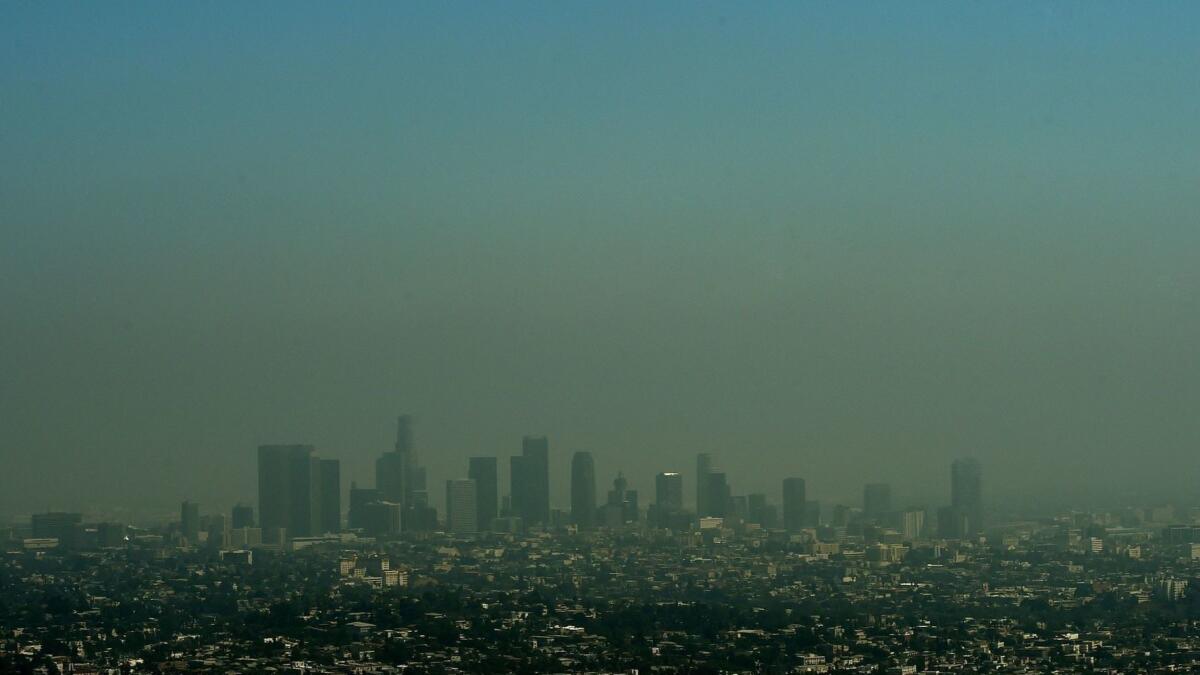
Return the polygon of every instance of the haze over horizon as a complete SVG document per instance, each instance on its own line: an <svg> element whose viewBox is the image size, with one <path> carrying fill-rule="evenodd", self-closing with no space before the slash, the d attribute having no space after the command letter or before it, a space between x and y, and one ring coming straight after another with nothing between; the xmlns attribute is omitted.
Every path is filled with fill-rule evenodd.
<svg viewBox="0 0 1200 675"><path fill-rule="evenodd" d="M455 5L362 3L352 14L318 3L236 5L4 3L0 18L0 515L101 504L172 508L185 498L216 506L256 499L255 448L262 443L306 443L342 463L342 481L373 484L373 459L390 447L397 413L415 415L418 444L438 509L444 480L465 475L467 456L518 454L522 434L549 435L554 506L566 507L570 453L592 450L601 490L619 470L646 495L658 470L694 474L696 452L714 452L737 493L765 492L777 500L782 476L803 476L816 499L854 500L868 481L935 505L946 498L951 458L980 458L988 499L1136 493L1195 497L1200 465L1200 133L1200 6L1189 3L917 4L661 3Z"/></svg>

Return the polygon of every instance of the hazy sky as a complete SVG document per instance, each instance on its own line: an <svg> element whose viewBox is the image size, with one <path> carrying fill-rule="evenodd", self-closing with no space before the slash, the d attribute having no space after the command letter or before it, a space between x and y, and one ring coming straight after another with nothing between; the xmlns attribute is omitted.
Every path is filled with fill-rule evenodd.
<svg viewBox="0 0 1200 675"><path fill-rule="evenodd" d="M1200 456L1200 4L1182 3L353 3L4 3L0 12L0 512L23 513L53 507L256 503L255 446L305 441L343 462L343 478L373 483L372 458L391 445L395 414L412 412L433 486L465 474L468 455L518 453L524 432L551 436L554 505L565 506L570 451L593 450L602 491L619 468L649 497L654 471L683 470L690 502L696 451L713 451L738 492L778 493L781 476L802 475L820 499L856 498L864 481L893 481L897 493L945 501L951 457L979 456L989 495L1134 489L1196 492Z"/></svg>

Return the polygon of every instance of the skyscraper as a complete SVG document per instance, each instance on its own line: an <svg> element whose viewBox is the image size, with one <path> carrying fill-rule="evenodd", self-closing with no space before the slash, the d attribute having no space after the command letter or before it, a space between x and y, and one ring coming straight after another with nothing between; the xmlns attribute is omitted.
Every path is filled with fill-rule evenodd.
<svg viewBox="0 0 1200 675"><path fill-rule="evenodd" d="M697 516L704 517L711 515L709 511L709 502L707 493L708 485L708 475L712 470L712 455L709 453L698 453L697 458L696 491L696 498Z"/></svg>
<svg viewBox="0 0 1200 675"><path fill-rule="evenodd" d="M321 459L320 464L320 530L326 533L335 533L341 531L341 500L340 477L340 461L335 459Z"/></svg>
<svg viewBox="0 0 1200 675"><path fill-rule="evenodd" d="M420 466L413 438L413 418L408 415L398 415L396 438L393 451L384 453L376 462L376 488L380 490L384 499L401 504L406 507L422 507L427 505L426 476L424 468Z"/></svg>
<svg viewBox="0 0 1200 675"><path fill-rule="evenodd" d="M188 501L184 501L181 506L181 534L189 541L187 542L194 545L199 541L200 523L199 504Z"/></svg>
<svg viewBox="0 0 1200 675"><path fill-rule="evenodd" d="M521 515L527 525L549 523L549 450L548 439L544 436L525 436L522 445L522 456L525 460L522 469L524 495L522 497L523 511Z"/></svg>
<svg viewBox="0 0 1200 675"><path fill-rule="evenodd" d="M730 514L730 505L731 491L725 472L709 471L705 476L703 487L707 512L701 516L714 517L724 517Z"/></svg>
<svg viewBox="0 0 1200 675"><path fill-rule="evenodd" d="M275 541L280 532L289 537L317 535L321 528L320 483L320 462L312 445L263 445L258 448L259 470L259 517L265 538Z"/></svg>
<svg viewBox="0 0 1200 675"><path fill-rule="evenodd" d="M868 519L880 522L891 512L891 485L884 483L872 483L864 485L864 516Z"/></svg>
<svg viewBox="0 0 1200 675"><path fill-rule="evenodd" d="M595 527L597 511L595 470L593 457L590 452L578 451L573 454L571 468L571 519L574 524L583 529Z"/></svg>
<svg viewBox="0 0 1200 675"><path fill-rule="evenodd" d="M498 495L498 470L496 457L471 457L469 461L468 477L476 482L476 525L479 531L489 530L493 521L497 517Z"/></svg>
<svg viewBox="0 0 1200 675"><path fill-rule="evenodd" d="M366 506L372 503L384 501L382 494L377 488L360 488L352 482L349 495L349 511L348 515L349 527L352 529L367 528Z"/></svg>
<svg viewBox="0 0 1200 675"><path fill-rule="evenodd" d="M446 523L448 532L465 534L478 532L477 518L476 483L473 479L451 479L446 481Z"/></svg>
<svg viewBox="0 0 1200 675"><path fill-rule="evenodd" d="M953 461L951 468L951 506L956 512L955 517L957 522L963 523L961 536L967 537L979 534L983 528L982 482L980 462L973 458L961 458Z"/></svg>
<svg viewBox="0 0 1200 675"><path fill-rule="evenodd" d="M783 480L783 516L785 529L789 532L798 532L804 528L807 505L805 480L801 478L792 477Z"/></svg>
<svg viewBox="0 0 1200 675"><path fill-rule="evenodd" d="M675 513L683 510L683 477L681 473L675 472L663 472L656 475L655 485L656 489L655 498L656 508L660 515Z"/></svg>
<svg viewBox="0 0 1200 675"><path fill-rule="evenodd" d="M510 515L524 520L527 514L529 497L527 484L528 480L526 474L527 458L522 455L515 455L510 458L510 494L509 499ZM529 525L523 521L522 525Z"/></svg>

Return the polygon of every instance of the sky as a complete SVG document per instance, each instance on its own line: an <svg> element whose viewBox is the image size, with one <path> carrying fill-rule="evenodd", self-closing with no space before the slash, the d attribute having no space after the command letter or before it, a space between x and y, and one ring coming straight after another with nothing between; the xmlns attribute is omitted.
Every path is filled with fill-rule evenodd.
<svg viewBox="0 0 1200 675"><path fill-rule="evenodd" d="M445 479L466 475L467 456L519 454L522 434L550 436L553 506L566 507L570 452L592 450L602 491L619 469L649 498L655 471L683 470L691 501L696 452L713 452L737 493L764 492L778 500L782 476L803 476L816 499L856 504L864 482L890 481L901 498L934 506L948 500L949 462L960 455L980 458L988 498L1197 495L1200 451L1200 6L1190 2L968 3L692 3L647 3L33 3L0 3L0 515L55 509L170 508L189 498L209 511L256 500L256 445L309 442L361 485L373 484L373 459L392 444L396 414L411 413L437 505Z"/></svg>

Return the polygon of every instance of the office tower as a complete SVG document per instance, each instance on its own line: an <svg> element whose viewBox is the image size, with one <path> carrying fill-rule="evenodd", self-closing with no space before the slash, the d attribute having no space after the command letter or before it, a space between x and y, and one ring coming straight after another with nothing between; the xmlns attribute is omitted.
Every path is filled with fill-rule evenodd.
<svg viewBox="0 0 1200 675"><path fill-rule="evenodd" d="M259 514L261 527L264 531L264 538L275 541L288 537L313 536L321 530L320 485L320 462L311 445L264 445L259 447Z"/></svg>
<svg viewBox="0 0 1200 675"><path fill-rule="evenodd" d="M900 512L897 525L899 530L905 539L910 541L921 538L924 532L925 514L925 509L915 509L911 508Z"/></svg>
<svg viewBox="0 0 1200 675"><path fill-rule="evenodd" d="M892 510L891 503L891 485L884 483L872 483L864 486L864 518L878 522L882 522Z"/></svg>
<svg viewBox="0 0 1200 675"><path fill-rule="evenodd" d="M199 504L188 501L184 501L181 506L181 535L187 539L189 544L195 544L199 541L200 523Z"/></svg>
<svg viewBox="0 0 1200 675"><path fill-rule="evenodd" d="M707 494L708 484L708 475L712 470L712 455L709 453L698 453L697 458L696 493L696 499L697 515L700 517L706 517L710 515L709 508L709 502Z"/></svg>
<svg viewBox="0 0 1200 675"><path fill-rule="evenodd" d="M510 456L510 485L509 508L510 517L525 518L527 510L526 502L528 502L526 469L527 461L523 455ZM521 523L526 526L529 523Z"/></svg>
<svg viewBox="0 0 1200 675"><path fill-rule="evenodd" d="M954 461L951 468L951 505L957 512L956 520L962 525L960 536L967 537L978 535L983 530L983 516L981 474L980 462L972 458L962 458Z"/></svg>
<svg viewBox="0 0 1200 675"><path fill-rule="evenodd" d="M596 523L597 508L595 468L592 453L584 451L578 451L573 454L571 468L571 521L582 529L594 527Z"/></svg>
<svg viewBox="0 0 1200 675"><path fill-rule="evenodd" d="M229 522L224 515L219 514L215 514L207 517L206 529L207 534L207 547L212 549L223 550L229 548L230 540L229 534L230 534Z"/></svg>
<svg viewBox="0 0 1200 675"><path fill-rule="evenodd" d="M376 537L395 535L401 533L402 507L399 503L384 501L374 501L363 504L359 511L359 517L363 528L366 534Z"/></svg>
<svg viewBox="0 0 1200 675"><path fill-rule="evenodd" d="M376 488L385 499L394 503L406 504L406 484L405 457L395 452L387 452L376 459Z"/></svg>
<svg viewBox="0 0 1200 675"><path fill-rule="evenodd" d="M681 473L675 472L663 472L656 475L655 507L660 516L679 512L683 510L683 477Z"/></svg>
<svg viewBox="0 0 1200 675"><path fill-rule="evenodd" d="M476 482L472 479L452 479L446 481L446 528L448 532L464 534L477 532L477 497Z"/></svg>
<svg viewBox="0 0 1200 675"><path fill-rule="evenodd" d="M624 477L622 472L619 472L613 483L613 488L608 492L606 504L602 511L602 520L604 525L608 527L619 527L625 523L638 521L636 492L628 490L627 481Z"/></svg>
<svg viewBox="0 0 1200 675"><path fill-rule="evenodd" d="M490 530L492 521L498 516L498 460L494 457L471 457L469 461L468 477L476 482L476 526L479 531Z"/></svg>
<svg viewBox="0 0 1200 675"><path fill-rule="evenodd" d="M725 473L710 470L706 475L703 487L704 499L707 512L701 517L724 517L729 514L730 510L731 493Z"/></svg>
<svg viewBox="0 0 1200 675"><path fill-rule="evenodd" d="M320 530L326 533L336 533L341 531L341 500L340 477L340 461L335 459L323 459L319 461L320 477Z"/></svg>
<svg viewBox="0 0 1200 675"><path fill-rule="evenodd" d="M521 498L525 510L521 515L526 524L549 524L549 450L548 439L544 436L525 436L522 445L522 456L526 459L523 467L525 495Z"/></svg>
<svg viewBox="0 0 1200 675"><path fill-rule="evenodd" d="M397 420L396 440L393 451L384 453L376 462L376 486L387 500L399 503L406 507L427 507L426 471L420 466L413 438L413 418L408 415L398 415Z"/></svg>
<svg viewBox="0 0 1200 675"><path fill-rule="evenodd" d="M82 514L78 513L56 512L49 512L32 515L32 537L37 538L52 538L57 539L62 547L72 547L79 543L82 532Z"/></svg>
<svg viewBox="0 0 1200 675"><path fill-rule="evenodd" d="M348 520L350 529L366 528L363 509L366 504L385 500L380 490L373 488L358 488L356 483L352 482L349 495L349 507Z"/></svg>
<svg viewBox="0 0 1200 675"><path fill-rule="evenodd" d="M834 505L831 524L835 527L846 527L850 521L851 509L844 505Z"/></svg>
<svg viewBox="0 0 1200 675"><path fill-rule="evenodd" d="M106 522L98 524L97 529L97 535L98 545L102 548L124 547L127 528L124 524L118 523L110 523Z"/></svg>
<svg viewBox="0 0 1200 675"><path fill-rule="evenodd" d="M747 500L747 518L748 522L758 524L764 527L767 527L767 506L766 495L759 493L749 494Z"/></svg>
<svg viewBox="0 0 1200 675"><path fill-rule="evenodd" d="M804 479L794 477L783 479L783 516L785 529L789 532L798 532L804 528L806 505L806 489Z"/></svg>
<svg viewBox="0 0 1200 675"><path fill-rule="evenodd" d="M232 529L239 529L255 526L253 506L238 504L233 507L232 514Z"/></svg>

